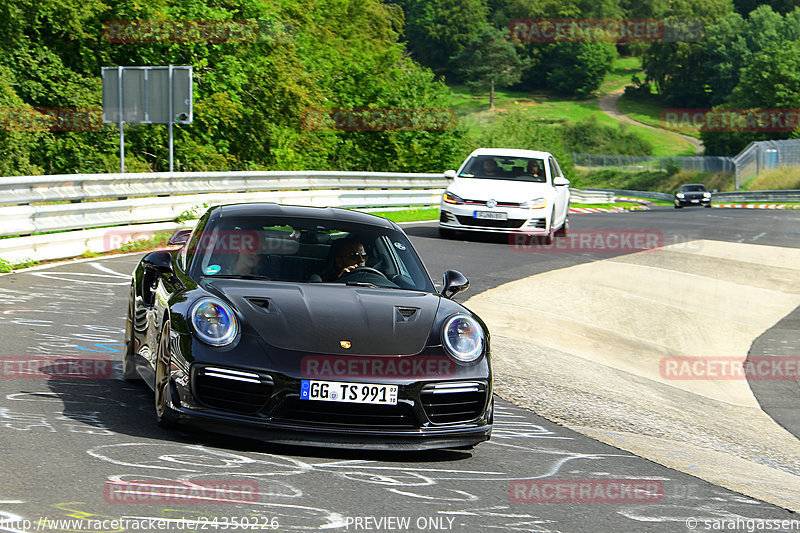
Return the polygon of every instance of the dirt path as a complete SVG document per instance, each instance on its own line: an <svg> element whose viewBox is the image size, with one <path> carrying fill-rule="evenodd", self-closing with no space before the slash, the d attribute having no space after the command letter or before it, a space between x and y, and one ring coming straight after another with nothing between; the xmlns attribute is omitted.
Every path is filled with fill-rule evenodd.
<svg viewBox="0 0 800 533"><path fill-rule="evenodd" d="M599 107L604 113L617 120L660 131L667 131L634 120L619 111L617 104L618 99L622 96L625 88L620 88L599 97L598 102ZM685 140L694 146L696 155L702 155L704 150L703 142L693 137L673 132L669 132Z"/></svg>

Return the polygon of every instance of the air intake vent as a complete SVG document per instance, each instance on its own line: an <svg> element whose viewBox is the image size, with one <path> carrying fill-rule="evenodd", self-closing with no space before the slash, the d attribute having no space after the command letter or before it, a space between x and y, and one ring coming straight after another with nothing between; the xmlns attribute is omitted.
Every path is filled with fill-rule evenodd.
<svg viewBox="0 0 800 533"><path fill-rule="evenodd" d="M480 416L486 404L486 388L483 383L471 382L451 382L425 386L421 393L421 399L424 410L431 422L438 424L459 423L472 421Z"/></svg>
<svg viewBox="0 0 800 533"><path fill-rule="evenodd" d="M395 307L395 313L398 322L410 322L417 319L417 312L420 309L416 307Z"/></svg>
<svg viewBox="0 0 800 533"><path fill-rule="evenodd" d="M248 302L257 307L261 308L265 310L269 310L270 304L269 299L263 298L246 298Z"/></svg>
<svg viewBox="0 0 800 533"><path fill-rule="evenodd" d="M255 373L207 366L196 368L194 376L194 393L199 402L209 407L244 414L255 414L264 406L272 394L273 382L269 376L262 376Z"/></svg>

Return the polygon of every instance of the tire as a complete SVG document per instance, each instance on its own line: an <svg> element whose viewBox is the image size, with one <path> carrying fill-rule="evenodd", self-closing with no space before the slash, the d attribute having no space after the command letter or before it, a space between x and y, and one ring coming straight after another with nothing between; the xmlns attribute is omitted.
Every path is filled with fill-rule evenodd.
<svg viewBox="0 0 800 533"><path fill-rule="evenodd" d="M447 239L454 239L456 235L456 231L451 229L440 227L438 229L440 238Z"/></svg>
<svg viewBox="0 0 800 533"><path fill-rule="evenodd" d="M133 338L134 322L134 292L132 290L130 295L126 321L125 336L125 350L123 356L123 377L126 382L141 382L142 380L136 369Z"/></svg>
<svg viewBox="0 0 800 533"><path fill-rule="evenodd" d="M709 203L710 204L705 204L704 207L707 208L711 208L711 204Z"/></svg>
<svg viewBox="0 0 800 533"><path fill-rule="evenodd" d="M154 394L156 418L159 425L164 428L172 428L176 426L178 417L176 413L169 405L168 398L170 394L169 375L169 371L171 362L170 349L170 328L168 318L164 325L159 341L156 362L154 385Z"/></svg>
<svg viewBox="0 0 800 533"><path fill-rule="evenodd" d="M682 207L682 206L675 204L674 207L676 209L681 209Z"/></svg>

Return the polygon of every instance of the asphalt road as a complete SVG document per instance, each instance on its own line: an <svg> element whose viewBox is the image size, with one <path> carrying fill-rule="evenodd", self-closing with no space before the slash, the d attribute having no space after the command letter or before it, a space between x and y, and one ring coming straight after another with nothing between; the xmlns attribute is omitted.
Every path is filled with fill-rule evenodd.
<svg viewBox="0 0 800 533"><path fill-rule="evenodd" d="M273 446L254 441L181 430L166 431L154 424L152 393L145 386L130 385L119 379L128 278L139 256L119 256L0 276L0 355L4 369L0 382L0 447L3 451L0 479L0 531L34 531L42 518L80 521L38 527L43 531L209 531L244 530L241 525L272 527L280 531L327 529L345 531L752 531L761 520L792 520L793 513L759 502L597 442L500 400L492 440L469 452L386 453ZM800 212L666 209L619 215L572 215L572 233L622 230L660 235L664 245L701 238L800 247ZM608 257L612 251L584 248L562 253L543 253L509 245L508 238L438 239L434 223L406 226L435 280L448 268L458 268L471 279L470 295L532 274ZM91 368L115 370L95 379L14 379L13 370L20 359L39 358L54 366L60 356L95 361ZM587 492L570 493L577 484L594 494L592 503L577 501ZM137 517L123 527L108 521L123 517ZM559 503L532 503L537 493ZM773 523L770 531L790 531L789 526ZM630 490L635 482L654 491ZM616 497L622 479L626 497ZM613 501L598 504L603 495Z"/></svg>

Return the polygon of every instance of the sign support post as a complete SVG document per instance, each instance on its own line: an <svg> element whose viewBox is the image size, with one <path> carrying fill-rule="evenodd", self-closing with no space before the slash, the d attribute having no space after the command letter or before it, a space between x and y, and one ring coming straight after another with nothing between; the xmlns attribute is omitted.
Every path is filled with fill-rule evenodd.
<svg viewBox="0 0 800 533"><path fill-rule="evenodd" d="M130 66L102 67L103 91L103 123L118 123L120 138L120 172L125 173L124 132L124 123L157 124L164 124L168 125L169 145L169 173L174 172L174 124L191 124L193 120L192 66Z"/></svg>

